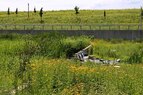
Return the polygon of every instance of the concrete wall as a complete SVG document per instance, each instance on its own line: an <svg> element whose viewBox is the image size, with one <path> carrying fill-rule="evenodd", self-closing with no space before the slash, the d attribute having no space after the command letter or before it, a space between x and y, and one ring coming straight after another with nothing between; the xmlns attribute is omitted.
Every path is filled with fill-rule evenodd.
<svg viewBox="0 0 143 95"><path fill-rule="evenodd" d="M14 33L25 34L35 34L40 33L38 34L52 32L57 32L70 36L83 35L92 36L96 38L103 39L125 39L132 40L139 39L143 39L143 31L135 30L0 30L0 34Z"/></svg>

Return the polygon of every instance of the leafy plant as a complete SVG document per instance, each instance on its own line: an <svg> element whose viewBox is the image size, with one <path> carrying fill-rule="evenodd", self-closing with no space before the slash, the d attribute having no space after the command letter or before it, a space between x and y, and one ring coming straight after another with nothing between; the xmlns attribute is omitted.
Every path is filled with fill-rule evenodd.
<svg viewBox="0 0 143 95"><path fill-rule="evenodd" d="M79 7L77 6L75 6L74 10L75 8L75 14L79 14Z"/></svg>

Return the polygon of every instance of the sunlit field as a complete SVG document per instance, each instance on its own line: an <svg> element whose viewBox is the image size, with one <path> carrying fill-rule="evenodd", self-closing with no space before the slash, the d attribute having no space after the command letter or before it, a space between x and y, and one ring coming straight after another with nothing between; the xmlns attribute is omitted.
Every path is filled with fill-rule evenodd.
<svg viewBox="0 0 143 95"><path fill-rule="evenodd" d="M78 15L76 15L74 10L58 11L44 11L43 14L43 20L42 24L138 24L140 20L140 9L127 9L125 10L106 10L106 17L104 17L104 10L80 10ZM15 13L16 12L10 12L10 15L7 14L7 12L0 12L0 23L3 24L41 24L41 19L39 15L39 11L38 11L35 13L31 11L29 15L29 19L28 20L28 16L27 12L18 12L17 16Z"/></svg>

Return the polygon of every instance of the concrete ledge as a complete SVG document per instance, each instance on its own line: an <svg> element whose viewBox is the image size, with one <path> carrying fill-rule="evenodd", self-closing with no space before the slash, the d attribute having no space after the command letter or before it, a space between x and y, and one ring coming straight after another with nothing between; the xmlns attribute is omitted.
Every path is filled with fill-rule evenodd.
<svg viewBox="0 0 143 95"><path fill-rule="evenodd" d="M92 36L96 38L103 39L123 39L132 40L143 39L143 31L135 30L0 30L0 34L7 34L11 33L26 34L39 34L43 33L56 32L67 35L68 36L76 36L81 35Z"/></svg>

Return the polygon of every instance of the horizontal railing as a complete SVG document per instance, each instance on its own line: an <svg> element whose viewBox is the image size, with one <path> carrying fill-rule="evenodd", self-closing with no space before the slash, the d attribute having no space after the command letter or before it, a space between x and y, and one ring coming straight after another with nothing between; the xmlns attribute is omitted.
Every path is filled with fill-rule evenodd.
<svg viewBox="0 0 143 95"><path fill-rule="evenodd" d="M141 30L143 28L143 24L142 26L139 24L90 24L92 25L88 24L89 25L83 24L0 24L0 30Z"/></svg>

